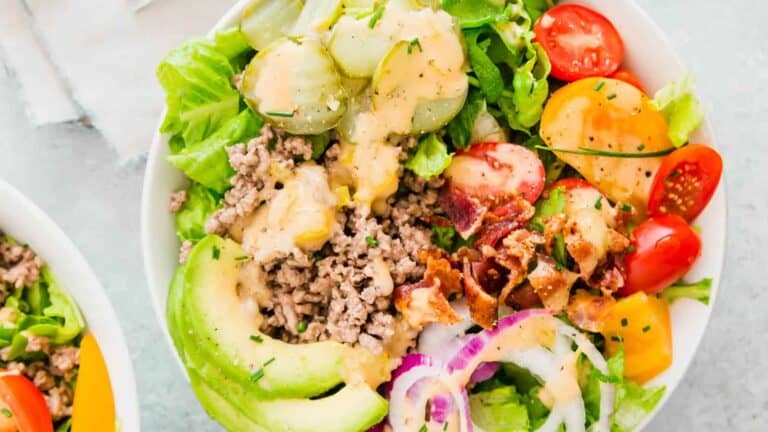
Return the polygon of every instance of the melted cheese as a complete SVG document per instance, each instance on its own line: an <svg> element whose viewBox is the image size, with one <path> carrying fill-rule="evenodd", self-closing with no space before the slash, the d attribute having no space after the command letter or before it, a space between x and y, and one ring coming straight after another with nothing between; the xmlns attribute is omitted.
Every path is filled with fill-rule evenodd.
<svg viewBox="0 0 768 432"><path fill-rule="evenodd" d="M326 171L321 167L308 162L298 168L295 177L289 179L271 201L258 209L247 223L243 233L243 246L254 258L255 262L262 263L282 254L287 254L297 248L307 251L318 250L330 237L335 223L336 197L329 187Z"/></svg>

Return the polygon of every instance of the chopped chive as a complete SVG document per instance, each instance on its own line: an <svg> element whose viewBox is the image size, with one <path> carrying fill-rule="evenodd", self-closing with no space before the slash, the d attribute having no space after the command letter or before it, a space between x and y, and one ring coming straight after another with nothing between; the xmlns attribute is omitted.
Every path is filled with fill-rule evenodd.
<svg viewBox="0 0 768 432"><path fill-rule="evenodd" d="M646 326L642 328L642 332L644 333L648 333L646 332L650 331L651 327L650 325L646 325Z"/></svg>
<svg viewBox="0 0 768 432"><path fill-rule="evenodd" d="M301 334L302 333L304 333L307 329L307 322L303 320L299 320L297 324L297 332Z"/></svg>
<svg viewBox="0 0 768 432"><path fill-rule="evenodd" d="M256 382L263 378L265 374L264 369L276 359L272 357L263 364L261 368L260 368L252 374L250 378L251 382Z"/></svg>
<svg viewBox="0 0 768 432"><path fill-rule="evenodd" d="M600 210L602 209L602 201L603 197L601 196L600 196L595 203L594 206L595 209Z"/></svg>
<svg viewBox="0 0 768 432"><path fill-rule="evenodd" d="M427 424L425 424L420 427L419 432L427 432L428 430L427 426L425 425Z"/></svg>
<svg viewBox="0 0 768 432"><path fill-rule="evenodd" d="M265 114L272 117L294 117L295 113L294 111L266 111Z"/></svg>
<svg viewBox="0 0 768 432"><path fill-rule="evenodd" d="M370 235L365 237L365 240L368 245L372 247L377 247L379 244L378 240L377 240Z"/></svg>
<svg viewBox="0 0 768 432"><path fill-rule="evenodd" d="M626 212L630 212L634 209L633 208L630 204L624 203L622 203L621 208L622 211Z"/></svg>
<svg viewBox="0 0 768 432"><path fill-rule="evenodd" d="M318 251L313 253L313 258L316 260L320 260L326 257L324 255L322 252Z"/></svg>
<svg viewBox="0 0 768 432"><path fill-rule="evenodd" d="M220 256L220 250L218 247L214 246L212 250L212 258L215 260L219 260Z"/></svg>
<svg viewBox="0 0 768 432"><path fill-rule="evenodd" d="M614 93L610 93L612 94L607 95L607 99L610 100L612 100L616 98L618 96Z"/></svg>
<svg viewBox="0 0 768 432"><path fill-rule="evenodd" d="M7 408L3 407L1 411L3 416L9 418L13 416L12 412Z"/></svg>
<svg viewBox="0 0 768 432"><path fill-rule="evenodd" d="M447 431L448 426L448 422L446 421L443 426L443 431Z"/></svg>
<svg viewBox="0 0 768 432"><path fill-rule="evenodd" d="M255 342L257 343L261 343L263 342L263 338L259 335L251 335L250 338L250 340Z"/></svg>
<svg viewBox="0 0 768 432"><path fill-rule="evenodd" d="M556 262L555 265L556 270L560 272L562 272L565 268L565 267L562 263L558 262Z"/></svg>
<svg viewBox="0 0 768 432"><path fill-rule="evenodd" d="M599 92L605 85L605 81L600 80L596 85L595 84L594 91Z"/></svg>
<svg viewBox="0 0 768 432"><path fill-rule="evenodd" d="M472 76L468 76L468 82L471 86L479 88L480 87L480 83L478 79Z"/></svg>
<svg viewBox="0 0 768 432"><path fill-rule="evenodd" d="M623 327L627 327L628 325L628 319L626 318L622 318L621 321L621 326Z"/></svg>
<svg viewBox="0 0 768 432"><path fill-rule="evenodd" d="M373 29L376 25L376 24L383 15L383 14L385 10L385 6L383 5L379 5L375 10L368 23L369 28Z"/></svg>
<svg viewBox="0 0 768 432"><path fill-rule="evenodd" d="M653 152L637 153L614 152L610 151L594 149L583 147L579 147L579 150L554 148L543 145L536 145L535 148L542 150L559 153L576 154L592 156L596 156L620 158L648 158L662 156L672 153L676 148L671 148Z"/></svg>
<svg viewBox="0 0 768 432"><path fill-rule="evenodd" d="M625 250L630 253L635 251L636 249L637 248L633 245L631 245Z"/></svg>
<svg viewBox="0 0 768 432"><path fill-rule="evenodd" d="M619 336L615 336L615 335L611 337L611 340L615 342L622 342L622 338Z"/></svg>
<svg viewBox="0 0 768 432"><path fill-rule="evenodd" d="M412 54L414 46L418 48L420 52L423 52L423 49L420 43L420 42L419 38L413 38L408 44L407 48L407 52L408 54Z"/></svg>
<svg viewBox="0 0 768 432"><path fill-rule="evenodd" d="M637 150L640 151L644 150L645 149L645 145L643 144L641 144L637 146Z"/></svg>
<svg viewBox="0 0 768 432"><path fill-rule="evenodd" d="M234 258L238 261L244 261L249 259L250 257L247 255L244 255Z"/></svg>

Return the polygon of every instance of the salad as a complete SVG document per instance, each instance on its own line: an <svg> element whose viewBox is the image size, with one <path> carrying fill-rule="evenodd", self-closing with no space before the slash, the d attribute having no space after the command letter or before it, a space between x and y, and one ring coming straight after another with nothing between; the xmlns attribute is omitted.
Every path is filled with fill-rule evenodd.
<svg viewBox="0 0 768 432"><path fill-rule="evenodd" d="M685 297L708 303L711 280L682 282L703 250L696 222L721 181L722 161L715 149L688 141L704 117L687 76L651 95L623 63L624 51L620 30L597 11L573 4L555 5L549 0L255 0L245 7L238 26L218 32L212 39L193 39L170 52L157 69L168 107L160 130L168 135L169 162L189 178L188 187L173 193L169 202L181 244L179 265L167 295L168 328L199 400L213 418L232 431L633 431L654 408L666 389L645 385L671 366L674 350L668 304Z"/></svg>
<svg viewBox="0 0 768 432"><path fill-rule="evenodd" d="M0 340L0 432L24 432L110 430L116 426L110 386L105 365L93 336L85 331L85 321L73 300L56 279L41 257L27 246L0 232Z"/></svg>

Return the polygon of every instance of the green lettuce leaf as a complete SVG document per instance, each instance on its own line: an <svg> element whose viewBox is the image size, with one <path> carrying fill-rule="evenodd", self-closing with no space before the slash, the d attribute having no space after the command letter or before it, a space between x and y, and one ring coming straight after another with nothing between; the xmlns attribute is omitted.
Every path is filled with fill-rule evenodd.
<svg viewBox="0 0 768 432"><path fill-rule="evenodd" d="M43 313L45 317L59 319L62 323L55 335L50 338L53 344L67 344L81 334L85 327L85 322L79 309L72 298L52 275L48 267L44 267L41 272L41 276L47 283L48 293L50 301L50 305L44 309Z"/></svg>
<svg viewBox="0 0 768 432"><path fill-rule="evenodd" d="M628 379L623 376L624 366L624 358L623 347L615 355L608 359L608 375L604 375L593 367L589 373L586 385L582 390L587 416L587 423L591 424L599 418L600 412L600 399L599 386L600 382L607 382L615 385L615 393L614 412L612 418L612 432L631 432L651 413L663 396L666 390L665 386L646 388Z"/></svg>
<svg viewBox="0 0 768 432"><path fill-rule="evenodd" d="M157 77L166 94L167 112L161 128L162 132L180 136L186 145L198 142L209 136L228 120L237 115L240 109L240 95L231 82L236 70L229 59L237 56L244 48L236 33L229 31L218 36L216 42L205 39L193 39L172 50L158 66Z"/></svg>
<svg viewBox="0 0 768 432"><path fill-rule="evenodd" d="M319 134L307 136L310 141L312 145L312 154L311 158L317 161L324 153L330 143L330 133L327 131Z"/></svg>
<svg viewBox="0 0 768 432"><path fill-rule="evenodd" d="M708 305L710 300L710 293L713 279L709 278L705 278L697 282L689 284L681 283L677 283L663 290L661 294L669 303L671 303L680 298L688 298L700 301L706 305Z"/></svg>
<svg viewBox="0 0 768 432"><path fill-rule="evenodd" d="M417 146L415 151L405 163L405 167L409 169L421 177L427 179L440 175L448 168L452 161L452 154L448 153L447 145L436 134L432 133L422 138Z"/></svg>
<svg viewBox="0 0 768 432"><path fill-rule="evenodd" d="M488 37L480 37L491 34L487 29L467 30L465 36L469 60L473 71L477 78L479 86L489 103L495 103L502 95L505 85L501 71L490 57L488 51L492 43L492 39Z"/></svg>
<svg viewBox="0 0 768 432"><path fill-rule="evenodd" d="M514 72L511 95L502 97L499 104L505 114L511 128L522 132L529 133L530 129L538 123L542 115L545 103L549 95L549 84L547 79L552 69L548 58L542 47L538 43L533 43L526 50L526 62Z"/></svg>
<svg viewBox="0 0 768 432"><path fill-rule="evenodd" d="M238 27L234 27L217 32L214 38L214 48L228 58L236 72L242 71L254 54L253 50Z"/></svg>
<svg viewBox="0 0 768 432"><path fill-rule="evenodd" d="M194 242L203 238L206 234L204 228L205 223L208 219L219 207L219 202L220 198L217 194L200 184L195 183L187 190L188 198L182 207L175 215L175 223L178 237L182 241L189 240Z"/></svg>
<svg viewBox="0 0 768 432"><path fill-rule="evenodd" d="M469 398L472 421L486 432L525 432L530 430L530 422L527 408L514 386L504 386L489 391L472 394Z"/></svg>
<svg viewBox="0 0 768 432"><path fill-rule="evenodd" d="M523 0L524 5L527 12L530 17L530 19L534 22L542 15L548 10L554 6L554 0Z"/></svg>
<svg viewBox="0 0 768 432"><path fill-rule="evenodd" d="M679 147L687 143L691 134L699 127L704 118L704 112L699 102L693 93L694 80L691 75L686 75L681 79L671 83L656 93L652 103L664 116L668 125L668 137L675 146Z"/></svg>
<svg viewBox="0 0 768 432"><path fill-rule="evenodd" d="M448 124L446 129L452 145L456 149L464 149L469 146L475 121L477 117L485 108L485 101L480 91L471 88L465 105L456 117Z"/></svg>
<svg viewBox="0 0 768 432"><path fill-rule="evenodd" d="M433 223L431 227L432 233L431 239L433 244L451 253L455 252L462 247L471 247L475 240L475 236L470 236L470 238L465 240L459 235L453 226L444 227Z"/></svg>
<svg viewBox="0 0 768 432"><path fill-rule="evenodd" d="M564 212L567 200L565 189L562 185L549 191L549 195L544 199L539 200L536 204L535 214L529 225L533 229L542 232L544 231L544 221L545 219Z"/></svg>
<svg viewBox="0 0 768 432"><path fill-rule="evenodd" d="M500 20L506 19L505 12L505 0L442 0L442 9L456 18L460 24L462 28L475 28Z"/></svg>
<svg viewBox="0 0 768 432"><path fill-rule="evenodd" d="M249 110L245 110L238 115L232 118L211 136L204 140L188 146L178 154L168 156L168 160L176 167L181 170L190 178L218 193L223 194L230 186L229 179L234 175L234 171L229 164L228 157L225 148L234 144L246 141L258 135L260 130L264 123L263 119L255 115Z"/></svg>

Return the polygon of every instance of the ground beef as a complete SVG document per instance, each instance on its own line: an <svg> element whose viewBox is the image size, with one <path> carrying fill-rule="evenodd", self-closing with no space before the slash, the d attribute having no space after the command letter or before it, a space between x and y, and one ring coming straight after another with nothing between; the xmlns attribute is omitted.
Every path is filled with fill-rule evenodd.
<svg viewBox="0 0 768 432"><path fill-rule="evenodd" d="M188 198L188 194L186 190L181 190L171 194L168 207L170 212L175 213L181 209Z"/></svg>
<svg viewBox="0 0 768 432"><path fill-rule="evenodd" d="M179 258L179 264L185 264L193 247L193 242L190 240L186 240L180 245Z"/></svg>
<svg viewBox="0 0 768 432"><path fill-rule="evenodd" d="M397 320L392 298L394 286L419 281L423 276L425 269L419 262L418 251L431 246L431 231L423 221L437 211L437 190L443 183L439 180L427 182L406 171L401 178L401 191L389 200L382 214L374 215L353 206L337 214L337 228L321 251L310 256L300 252L276 259L264 265L272 297L261 306L265 319L262 331L289 342L311 342L330 339L353 345L358 344L376 353L381 351L385 342L395 334ZM331 160L337 152L339 146L332 146L325 158Z"/></svg>
<svg viewBox="0 0 768 432"><path fill-rule="evenodd" d="M26 363L15 361L7 362L8 347L0 351L3 367L8 370L20 373L28 377L43 394L55 422L72 414L73 392L73 384L76 373L76 369L79 364L79 348L70 346L60 346L51 348L47 338L37 338L47 340L33 342L27 334L29 340L26 350L30 352L39 352L49 354L45 360Z"/></svg>
<svg viewBox="0 0 768 432"><path fill-rule="evenodd" d="M275 178L274 172L285 171L292 171L295 165L295 160L310 160L312 153L312 145L307 139L300 137L285 138L283 133L267 125L262 128L260 136L250 141L247 145L241 143L227 148L229 163L237 171L230 181L233 186L225 195L223 208L214 213L204 226L207 233L214 234L223 234L240 218L244 217L273 196L279 184Z"/></svg>
<svg viewBox="0 0 768 432"><path fill-rule="evenodd" d="M8 287L5 284L10 284L12 288L19 289L26 286L31 286L35 284L39 278L41 269L44 265L44 261L39 257L26 245L20 245L8 240L4 234L0 231L0 282L0 302L3 302L9 293Z"/></svg>

